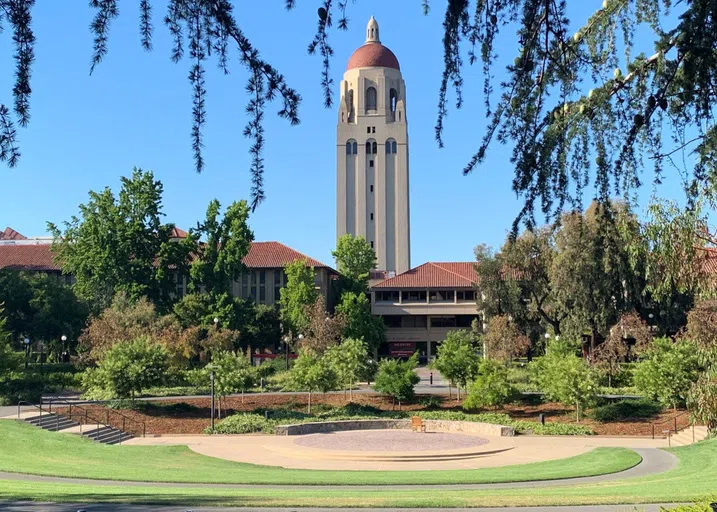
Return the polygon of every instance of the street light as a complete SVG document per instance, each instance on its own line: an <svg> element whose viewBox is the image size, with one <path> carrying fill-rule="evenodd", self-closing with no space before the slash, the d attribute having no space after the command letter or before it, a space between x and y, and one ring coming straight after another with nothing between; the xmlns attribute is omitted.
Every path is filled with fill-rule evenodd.
<svg viewBox="0 0 717 512"><path fill-rule="evenodd" d="M544 336L546 340L550 338L550 335L547 331Z"/></svg>
<svg viewBox="0 0 717 512"><path fill-rule="evenodd" d="M216 316L213 320L214 326L217 327L218 325L219 320Z"/></svg>
<svg viewBox="0 0 717 512"><path fill-rule="evenodd" d="M29 337L25 337L23 341L25 345L25 370L27 370L28 366L29 353L30 343L30 339Z"/></svg>
<svg viewBox="0 0 717 512"><path fill-rule="evenodd" d="M67 352L66 351L65 344L67 340L67 336L63 334L61 337L62 345L62 361L63 363L66 362L66 356Z"/></svg>
<svg viewBox="0 0 717 512"><path fill-rule="evenodd" d="M217 367L213 365L207 365L207 368L210 369L210 383L211 405L211 430L213 434L215 427L215 376L214 369Z"/></svg>

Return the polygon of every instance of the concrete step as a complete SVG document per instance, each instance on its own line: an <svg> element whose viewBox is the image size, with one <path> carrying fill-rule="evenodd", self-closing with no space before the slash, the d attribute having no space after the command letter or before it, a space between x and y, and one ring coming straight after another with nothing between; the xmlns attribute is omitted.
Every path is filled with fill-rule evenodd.
<svg viewBox="0 0 717 512"><path fill-rule="evenodd" d="M99 430L95 428L93 431L87 432L83 432L83 436L98 442L106 444L114 444L130 439L133 435L126 433L124 433L118 429L110 427L102 426Z"/></svg>
<svg viewBox="0 0 717 512"><path fill-rule="evenodd" d="M701 426L694 426L694 432L692 427L689 427L680 431L672 436L670 442L671 446L686 446L706 439L708 435L708 431L707 427Z"/></svg>

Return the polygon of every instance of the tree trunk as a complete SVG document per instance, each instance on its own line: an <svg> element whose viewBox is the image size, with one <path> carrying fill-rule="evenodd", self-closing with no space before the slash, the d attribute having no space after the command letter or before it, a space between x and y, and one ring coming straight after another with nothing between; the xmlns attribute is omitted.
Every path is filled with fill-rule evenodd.
<svg viewBox="0 0 717 512"><path fill-rule="evenodd" d="M576 401L577 423L580 423L581 418L580 413L581 413L579 401Z"/></svg>
<svg viewBox="0 0 717 512"><path fill-rule="evenodd" d="M596 344L597 342L597 334L598 336L597 330L594 326L591 331L590 348L589 361L590 365L593 365L594 361Z"/></svg>
<svg viewBox="0 0 717 512"><path fill-rule="evenodd" d="M244 403L244 390L242 387L241 394L241 401L243 405Z"/></svg>
<svg viewBox="0 0 717 512"><path fill-rule="evenodd" d="M308 413L310 416L311 412L311 395L312 395L311 391L309 391L308 396Z"/></svg>

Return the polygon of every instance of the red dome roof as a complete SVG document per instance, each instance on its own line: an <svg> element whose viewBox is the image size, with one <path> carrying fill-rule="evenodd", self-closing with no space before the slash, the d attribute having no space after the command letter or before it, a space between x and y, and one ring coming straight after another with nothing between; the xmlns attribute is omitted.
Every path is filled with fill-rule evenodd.
<svg viewBox="0 0 717 512"><path fill-rule="evenodd" d="M400 70L399 62L392 51L378 42L369 42L358 48L351 56L348 62L346 70L364 67L386 67Z"/></svg>

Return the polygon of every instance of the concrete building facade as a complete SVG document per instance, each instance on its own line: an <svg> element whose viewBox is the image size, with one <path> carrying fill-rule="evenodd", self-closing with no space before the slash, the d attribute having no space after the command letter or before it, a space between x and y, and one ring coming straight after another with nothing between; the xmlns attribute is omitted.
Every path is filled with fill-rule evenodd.
<svg viewBox="0 0 717 512"><path fill-rule="evenodd" d="M337 237L347 234L365 237L376 253L378 270L401 273L410 269L409 149L406 110L406 89L397 58L390 50L381 44L378 22L372 17L368 24L365 44L358 48L350 58L341 83L337 131Z"/></svg>
<svg viewBox="0 0 717 512"><path fill-rule="evenodd" d="M438 344L445 339L449 331L459 329L470 329L472 322L478 318L478 314L475 295L477 277L473 262L462 262L440 263L428 262L406 272L378 283L371 287L371 297L372 313L381 317L387 327L387 346L381 349L380 356L406 357L418 352L421 362L429 361L435 355Z"/></svg>

